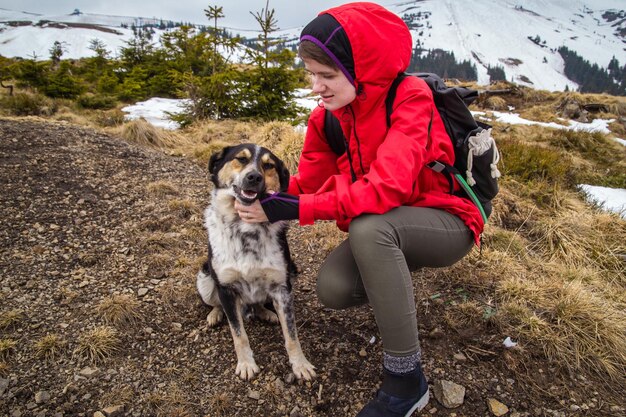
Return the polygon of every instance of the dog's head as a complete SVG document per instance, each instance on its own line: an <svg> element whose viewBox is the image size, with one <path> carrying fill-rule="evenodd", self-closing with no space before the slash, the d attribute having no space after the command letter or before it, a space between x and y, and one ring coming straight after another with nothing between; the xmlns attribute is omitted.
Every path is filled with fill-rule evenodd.
<svg viewBox="0 0 626 417"><path fill-rule="evenodd" d="M282 161L269 150L254 144L247 143L239 145L226 147L211 156L208 167L211 180L217 189L227 189L232 191L234 197L244 204L251 204L268 190L277 191L286 191L289 183L289 172Z"/></svg>

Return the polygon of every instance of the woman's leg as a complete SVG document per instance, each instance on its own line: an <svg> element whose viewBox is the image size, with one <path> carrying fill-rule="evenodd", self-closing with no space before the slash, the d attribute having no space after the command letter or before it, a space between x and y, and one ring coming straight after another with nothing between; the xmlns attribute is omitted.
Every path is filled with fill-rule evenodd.
<svg viewBox="0 0 626 417"><path fill-rule="evenodd" d="M413 285L410 272L421 267L440 267L452 265L468 253L473 245L473 235L459 218L444 211L426 208L400 207L382 215L364 215L351 222L349 238L336 248L325 261L318 275L318 294L321 302L331 308L345 308L370 301L384 346L384 374L382 386L376 397L361 410L358 417L373 417L393 415L408 415L414 410L424 408L428 401L428 384L422 372Z"/></svg>
<svg viewBox="0 0 626 417"><path fill-rule="evenodd" d="M353 220L350 226L349 241L354 261L357 265L369 302L373 309L383 343L385 352L397 356L409 356L419 351L416 311L413 284L410 271L423 267L439 267L450 266L466 255L473 247L473 236L470 230L458 217L444 211L430 208L400 207L382 215L363 215Z"/></svg>

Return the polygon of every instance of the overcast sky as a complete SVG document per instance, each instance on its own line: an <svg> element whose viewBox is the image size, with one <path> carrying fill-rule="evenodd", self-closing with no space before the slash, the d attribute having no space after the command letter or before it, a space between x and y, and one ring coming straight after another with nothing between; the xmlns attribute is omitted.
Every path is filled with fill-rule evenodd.
<svg viewBox="0 0 626 417"><path fill-rule="evenodd" d="M225 18L218 21L218 25L230 27L236 29L258 29L258 26L250 12L258 12L267 5L265 0L133 0L0 0L0 8L44 14L70 14L75 8L85 13L89 13L158 18L204 24L209 24L203 12L210 5L223 6ZM268 8L275 9L275 15L280 29L286 29L305 25L316 16L318 12L334 6L349 2L340 0L270 0ZM393 4L400 0L380 0L379 4Z"/></svg>

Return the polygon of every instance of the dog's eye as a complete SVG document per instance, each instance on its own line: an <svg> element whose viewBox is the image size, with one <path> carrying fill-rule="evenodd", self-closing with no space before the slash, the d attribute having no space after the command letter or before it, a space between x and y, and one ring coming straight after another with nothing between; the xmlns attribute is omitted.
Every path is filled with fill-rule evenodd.
<svg viewBox="0 0 626 417"><path fill-rule="evenodd" d="M248 162L248 158L244 157L237 157L236 160L243 165L247 164Z"/></svg>
<svg viewBox="0 0 626 417"><path fill-rule="evenodd" d="M263 169L263 170L267 171L272 169L275 168L273 164L271 163L263 163L262 167Z"/></svg>

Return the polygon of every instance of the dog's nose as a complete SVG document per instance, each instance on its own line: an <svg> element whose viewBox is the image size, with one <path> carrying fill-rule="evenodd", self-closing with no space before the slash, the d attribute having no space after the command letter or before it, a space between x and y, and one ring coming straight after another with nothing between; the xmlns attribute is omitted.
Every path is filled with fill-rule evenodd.
<svg viewBox="0 0 626 417"><path fill-rule="evenodd" d="M251 172L246 175L245 180L249 185L257 185L261 183L263 179L262 175L260 173L256 172Z"/></svg>

